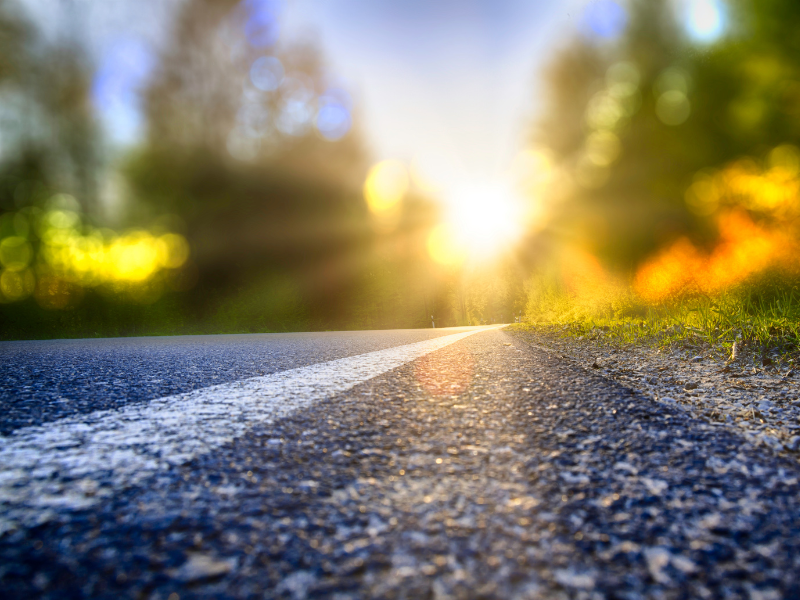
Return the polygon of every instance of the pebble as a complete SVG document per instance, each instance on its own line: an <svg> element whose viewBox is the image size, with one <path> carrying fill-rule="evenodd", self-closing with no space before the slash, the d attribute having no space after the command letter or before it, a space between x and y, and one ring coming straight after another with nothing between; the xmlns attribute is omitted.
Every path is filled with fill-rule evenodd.
<svg viewBox="0 0 800 600"><path fill-rule="evenodd" d="M177 569L168 570L167 573L173 578L186 583L196 582L202 580L215 578L229 573L235 569L237 560L233 559L225 559L221 560L212 556L203 554L190 554L187 561Z"/></svg>

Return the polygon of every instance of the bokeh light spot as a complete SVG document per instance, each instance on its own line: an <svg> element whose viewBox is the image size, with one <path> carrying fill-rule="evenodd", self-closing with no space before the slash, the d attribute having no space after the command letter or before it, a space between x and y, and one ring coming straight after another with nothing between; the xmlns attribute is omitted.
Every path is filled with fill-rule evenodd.
<svg viewBox="0 0 800 600"><path fill-rule="evenodd" d="M353 107L352 100L348 92L341 87L331 86L325 92L319 99L320 106L332 103L333 104L337 104L343 107L349 111L351 111Z"/></svg>
<svg viewBox="0 0 800 600"><path fill-rule="evenodd" d="M608 93L604 91L596 94L589 102L586 113L586 120L588 125L593 129L614 129L627 114L622 104Z"/></svg>
<svg viewBox="0 0 800 600"><path fill-rule="evenodd" d="M370 210L374 213L380 213L393 209L402 199L408 191L409 179L404 165L398 161L388 160L374 165L369 172L364 185L364 195Z"/></svg>
<svg viewBox="0 0 800 600"><path fill-rule="evenodd" d="M109 252L114 268L114 274L117 279L138 282L144 281L154 273L158 266L158 249L152 242L152 237L144 232L134 232L125 237L118 240L112 244Z"/></svg>
<svg viewBox="0 0 800 600"><path fill-rule="evenodd" d="M17 212L19 213L10 213L11 215L12 227L15 234L19 236L27 238L30 232L30 223L28 218L23 213Z"/></svg>
<svg viewBox="0 0 800 600"><path fill-rule="evenodd" d="M158 238L156 247L158 255L158 263L163 267L172 269L181 267L186 261L189 255L189 248L188 244L182 235L171 233L162 235Z"/></svg>
<svg viewBox="0 0 800 600"><path fill-rule="evenodd" d="M638 270L633 283L636 290L646 301L657 302L683 294L700 291L707 294L729 288L766 269L771 265L792 264L797 254L797 245L788 233L759 226L742 210L733 210L719 215L716 219L720 240L716 247L709 253L702 251L686 238L681 238L672 245L649 259Z"/></svg>
<svg viewBox="0 0 800 600"><path fill-rule="evenodd" d="M584 31L588 36L606 39L615 38L621 34L627 24L628 18L626 10L618 3L612 0L599 0L589 4L584 11L583 16L583 27Z"/></svg>
<svg viewBox="0 0 800 600"><path fill-rule="evenodd" d="M243 5L248 14L244 27L245 38L252 47L260 49L271 47L277 42L279 35L279 25L278 18L284 4L279 0L244 0Z"/></svg>
<svg viewBox="0 0 800 600"><path fill-rule="evenodd" d="M687 29L692 38L698 41L705 42L711 42L720 37L724 29L724 17L722 7L717 0L692 0L688 7L687 16Z"/></svg>
<svg viewBox="0 0 800 600"><path fill-rule="evenodd" d="M276 127L283 134L295 137L304 135L308 131L316 112L314 105L313 107L314 94L311 90L312 85L299 78L285 78L283 85L285 90L284 101L276 121Z"/></svg>
<svg viewBox="0 0 800 600"><path fill-rule="evenodd" d="M244 162L252 161L258 155L259 149L259 140L246 132L238 128L234 128L227 137L226 146L230 155L237 160Z"/></svg>
<svg viewBox="0 0 800 600"><path fill-rule="evenodd" d="M42 206L26 207L14 213L7 213L0 218L0 268L0 302L12 302L21 300L33 294L40 306L49 309L63 309L75 307L83 296L83 289L101 286L105 292L122 293L137 302L151 302L157 299L164 289L164 283L180 278L180 270L187 262L190 250L186 239L164 227L163 218L154 223L152 231L138 230L118 234L109 229L98 229L84 222L79 203L72 195L56 194L44 201ZM26 235L7 235L12 232Z"/></svg>
<svg viewBox="0 0 800 600"><path fill-rule="evenodd" d="M282 63L278 58L271 56L263 56L256 59L252 64L250 70L250 80L256 88L262 91L274 91L279 87L283 80L285 72Z"/></svg>
<svg viewBox="0 0 800 600"><path fill-rule="evenodd" d="M512 185L525 198L526 216L529 226L538 227L542 213L541 198L546 195L548 187L552 184L555 174L555 162L552 153L544 148L539 149L527 149L519 152L513 160L509 174Z"/></svg>
<svg viewBox="0 0 800 600"><path fill-rule="evenodd" d="M258 103L244 103L240 108L237 114L237 118L242 132L249 137L258 138L264 135L270 128L270 115L267 107Z"/></svg>
<svg viewBox="0 0 800 600"><path fill-rule="evenodd" d="M653 87L656 97L669 91L678 91L688 96L691 85L691 78L686 71L678 67L669 67L661 72L655 82Z"/></svg>
<svg viewBox="0 0 800 600"><path fill-rule="evenodd" d="M3 239L0 243L0 262L8 271L20 271L26 268L30 263L33 255L33 251L31 245L25 238L17 236L13 236Z"/></svg>
<svg viewBox="0 0 800 600"><path fill-rule="evenodd" d="M609 94L615 98L625 98L634 94L638 89L640 81L640 74L638 69L632 62L626 61L622 61L616 63L609 67L606 73L606 84L608 88Z"/></svg>
<svg viewBox="0 0 800 600"><path fill-rule="evenodd" d="M621 144L618 136L610 131L598 131L589 135L586 141L586 154L590 161L599 166L607 166L614 162L618 157L621 151Z"/></svg>
<svg viewBox="0 0 800 600"><path fill-rule="evenodd" d="M768 159L768 163L771 169L782 171L788 177L796 177L800 172L800 149L793 145L789 144L784 144L773 149L769 154Z"/></svg>
<svg viewBox="0 0 800 600"><path fill-rule="evenodd" d="M699 175L687 190L685 195L685 199L687 206L691 212L699 216L708 216L714 213L718 209L720 198L720 191L713 178L706 175Z"/></svg>
<svg viewBox="0 0 800 600"><path fill-rule="evenodd" d="M4 301L15 301L20 300L32 294L35 288L35 278L30 269L19 271L6 269L0 275L0 295Z"/></svg>
<svg viewBox="0 0 800 600"><path fill-rule="evenodd" d="M277 129L283 133L290 136L300 136L306 133L313 114L313 110L309 103L298 100L290 100L284 104L283 108L276 122Z"/></svg>
<svg viewBox="0 0 800 600"><path fill-rule="evenodd" d="M322 136L329 140L334 141L343 137L349 130L351 126L351 120L349 112L344 106L336 103L329 103L322 106L317 114L316 125Z"/></svg>
<svg viewBox="0 0 800 600"><path fill-rule="evenodd" d="M590 156L584 154L578 161L575 168L575 180L581 186L588 189L597 189L603 187L607 182L610 176L610 170L607 165L603 165L593 161Z"/></svg>
<svg viewBox="0 0 800 600"><path fill-rule="evenodd" d="M676 126L682 124L689 118L691 111L691 105L685 93L677 90L670 90L660 95L656 104L656 114L663 123L669 126Z"/></svg>

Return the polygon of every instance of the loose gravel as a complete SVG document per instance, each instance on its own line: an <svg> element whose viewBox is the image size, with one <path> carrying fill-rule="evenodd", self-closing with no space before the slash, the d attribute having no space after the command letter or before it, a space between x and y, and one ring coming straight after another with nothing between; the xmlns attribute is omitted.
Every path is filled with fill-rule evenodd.
<svg viewBox="0 0 800 600"><path fill-rule="evenodd" d="M140 598L434 598L800 598L800 469L797 462L759 449L728 428L696 420L675 406L660 403L501 331L477 334L270 425L256 427L229 444L102 501L91 510L63 513L57 520L0 536L0 593L7 598L131 597Z"/></svg>
<svg viewBox="0 0 800 600"><path fill-rule="evenodd" d="M750 442L768 447L777 452L800 458L800 374L793 365L772 364L765 367L760 353L738 352L735 360L710 348L703 349L657 348L644 344L616 348L609 345L602 332L580 339L560 335L557 329L540 327L529 330L518 330L513 333L559 354L580 367L594 369L604 377L616 381L657 401L678 406L699 420L731 426Z"/></svg>

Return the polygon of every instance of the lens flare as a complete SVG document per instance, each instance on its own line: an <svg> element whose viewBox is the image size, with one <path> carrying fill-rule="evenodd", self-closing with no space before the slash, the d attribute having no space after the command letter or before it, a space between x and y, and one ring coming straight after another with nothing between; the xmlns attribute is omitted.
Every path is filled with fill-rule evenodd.
<svg viewBox="0 0 800 600"><path fill-rule="evenodd" d="M506 243L517 238L521 232L522 202L505 183L490 181L478 181L461 186L455 190L448 200L448 217L456 235L469 247L473 254L493 253Z"/></svg>
<svg viewBox="0 0 800 600"><path fill-rule="evenodd" d="M439 353L432 353L415 362L415 377L429 395L438 398L445 396L456 396L462 394L468 389L473 377L474 365L474 360L472 356L465 353L456 359L448 356L443 356Z"/></svg>

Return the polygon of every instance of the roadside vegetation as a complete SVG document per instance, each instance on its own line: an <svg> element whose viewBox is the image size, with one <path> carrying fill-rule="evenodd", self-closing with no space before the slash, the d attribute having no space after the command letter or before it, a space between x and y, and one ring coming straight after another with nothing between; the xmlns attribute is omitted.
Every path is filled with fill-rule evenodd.
<svg viewBox="0 0 800 600"><path fill-rule="evenodd" d="M527 327L539 327L577 340L622 348L642 344L707 355L764 368L797 360L800 326L800 57L792 32L800 18L800 5L784 0L724 2L726 27L716 39L699 41L681 33L672 2L631 2L630 21L623 35L600 53L589 43L577 41L554 61L550 74L552 104L536 132L535 141L549 150L563 182L561 196L552 200L551 239L527 284Z"/></svg>
<svg viewBox="0 0 800 600"><path fill-rule="evenodd" d="M733 360L759 367L793 364L800 359L800 287L772 280L748 283L714 297L703 295L679 298L659 305L648 305L630 293L621 292L618 298L605 297L605 310L598 310L603 303L585 301L565 291L550 290L544 294L533 292L529 299L527 322L514 327L521 329L542 329L552 334L623 349L633 345L643 345L674 350L686 350L694 354L704 353L722 360Z"/></svg>

